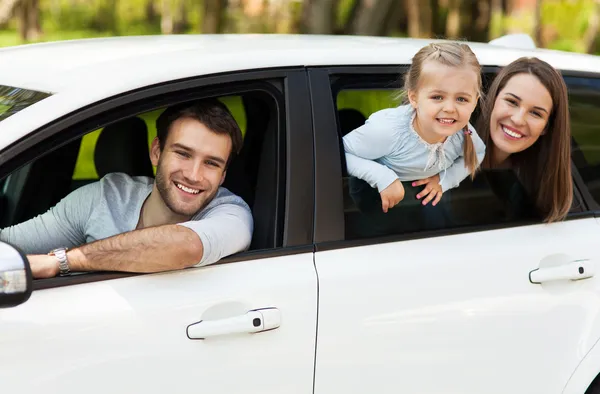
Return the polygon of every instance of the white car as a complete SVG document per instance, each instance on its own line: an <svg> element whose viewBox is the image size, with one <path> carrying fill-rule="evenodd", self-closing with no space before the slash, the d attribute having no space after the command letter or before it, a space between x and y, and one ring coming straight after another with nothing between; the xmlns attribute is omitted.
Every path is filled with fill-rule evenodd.
<svg viewBox="0 0 600 394"><path fill-rule="evenodd" d="M492 220L488 223L363 238L353 231L358 212L349 197L340 139L372 112L390 105L399 74L426 40L363 37L219 35L201 36L124 37L39 44L0 50L0 229L45 211L72 190L113 171L152 175L146 158L157 112L169 104L201 97L221 97L244 130L244 149L229 170L225 185L245 199L253 209L255 228L251 249L210 266L157 274L89 273L32 281L26 259L9 245L0 244L0 334L0 392L5 393L210 393L311 394L352 393L569 394L600 393L600 282L600 57L531 48L521 40L471 45L483 66L486 82L502 66L522 56L538 56L562 71L569 87L574 142L573 161L576 201L567 220L547 225L537 221ZM466 193L462 202L474 210L486 206L486 194Z"/></svg>

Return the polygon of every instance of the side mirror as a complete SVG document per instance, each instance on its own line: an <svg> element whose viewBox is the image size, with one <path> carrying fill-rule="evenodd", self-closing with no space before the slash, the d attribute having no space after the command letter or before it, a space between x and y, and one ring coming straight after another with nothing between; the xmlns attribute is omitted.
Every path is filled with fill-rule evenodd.
<svg viewBox="0 0 600 394"><path fill-rule="evenodd" d="M32 292L33 285L31 269L27 257L20 251L8 244L0 242L0 308L13 307L23 303L28 300Z"/></svg>

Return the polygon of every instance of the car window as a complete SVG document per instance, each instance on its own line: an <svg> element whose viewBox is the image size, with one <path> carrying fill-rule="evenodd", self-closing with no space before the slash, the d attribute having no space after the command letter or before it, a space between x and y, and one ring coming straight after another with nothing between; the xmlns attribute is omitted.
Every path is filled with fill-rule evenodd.
<svg viewBox="0 0 600 394"><path fill-rule="evenodd" d="M430 205L423 207L415 196L423 187L413 187L409 184L404 184L406 196L395 208L384 214L379 192L363 181L348 175L344 155L342 161L345 231L345 238L349 240L419 232L434 230L526 221L542 221L534 212L533 205L515 174L507 171L486 172L485 176L479 176L472 180L468 177L456 188L444 193L441 203L435 207ZM369 86L369 75L358 78L335 78L332 88L337 111L338 131L340 140L345 135L363 124L368 117L376 111L401 105L401 98L393 87L396 80L394 76L386 80L380 76Z"/></svg>
<svg viewBox="0 0 600 394"><path fill-rule="evenodd" d="M600 203L600 79L577 77L564 77L568 87L573 144L572 159L595 201Z"/></svg>
<svg viewBox="0 0 600 394"><path fill-rule="evenodd" d="M82 139L72 179L75 188L84 183L95 180L99 178L97 170L95 166L94 157L96 142L102 130L103 129L99 129L86 135ZM220 97L220 99L229 109L241 128L244 137L246 128L246 115L240 95ZM148 137L148 147L156 135L155 121L164 109L160 109L138 115L139 118L143 120L146 125Z"/></svg>
<svg viewBox="0 0 600 394"><path fill-rule="evenodd" d="M26 108L50 96L52 94L9 86L0 86L0 121L1 121Z"/></svg>
<svg viewBox="0 0 600 394"><path fill-rule="evenodd" d="M159 109L109 123L100 129L90 132L47 153L15 171L6 177L0 197L0 228L18 224L46 212L72 191L86 185L111 172L124 172L130 175L155 176L155 170L151 165L149 155L150 142L156 134L155 120L164 109ZM282 97L271 92L267 90L246 90L240 94L224 95L217 98L227 105L242 130L244 139L241 151L229 165L223 186L243 199L253 212L263 212L255 217L254 236L251 246L252 250L274 248L282 245L283 239L283 227L284 191L285 171L276 169L280 166L285 166L285 131L284 116L280 111L284 106ZM276 89L265 83L271 89Z"/></svg>

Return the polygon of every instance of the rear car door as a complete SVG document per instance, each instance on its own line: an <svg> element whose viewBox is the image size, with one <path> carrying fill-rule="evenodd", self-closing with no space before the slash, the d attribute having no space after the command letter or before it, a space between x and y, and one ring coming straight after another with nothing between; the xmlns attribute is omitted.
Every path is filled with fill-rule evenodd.
<svg viewBox="0 0 600 394"><path fill-rule="evenodd" d="M537 393L541 394L560 393L583 358L600 337L600 279L598 275L600 227L591 207L592 201L580 192L587 186L577 181L576 207L566 221L549 225L534 221L502 222L453 228L445 227L369 238L356 235L359 213L349 197L347 179L343 175L339 132L344 128L346 108L362 110L372 105L378 91L394 86L397 69L372 68L316 70L310 72L315 125L316 177L315 262L319 278L319 316L315 386L315 394L335 392L360 393L371 391L395 393ZM474 192L461 195L463 207L486 210L485 196ZM349 98L349 91L355 95L355 108Z"/></svg>
<svg viewBox="0 0 600 394"><path fill-rule="evenodd" d="M98 116L111 116L110 108L138 113L135 106L150 102L157 103L184 90L187 98L241 95L247 115L245 145L251 148L238 159L250 161L231 165L226 184L233 192L249 181L248 196L255 219L255 237L250 251L226 258L211 266L157 274L133 275L114 273L92 273L35 281L35 289L28 302L13 308L0 310L0 380L4 391L27 393L49 392L72 393L142 392L149 393L198 391L216 393L289 393L308 394L312 392L317 314L317 284L310 233L313 207L312 166L305 164L313 161L306 78L303 70L273 70L167 84L139 102L128 101L128 94L106 102ZM8 171L31 159L40 147L32 145L18 154L5 149L1 154L2 170ZM52 126L36 135L53 135L55 144L75 130L86 131L86 120L74 114L65 130L52 130ZM236 175L234 166L243 171Z"/></svg>

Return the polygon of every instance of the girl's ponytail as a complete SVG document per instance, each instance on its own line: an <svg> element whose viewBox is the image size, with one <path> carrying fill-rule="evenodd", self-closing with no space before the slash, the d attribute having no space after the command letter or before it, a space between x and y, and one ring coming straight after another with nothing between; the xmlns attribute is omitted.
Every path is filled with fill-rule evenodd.
<svg viewBox="0 0 600 394"><path fill-rule="evenodd" d="M472 138L472 132L468 128L468 124L463 131L464 135L463 150L464 150L463 154L465 162L465 166L469 169L471 177L473 180L479 165L479 164Z"/></svg>

